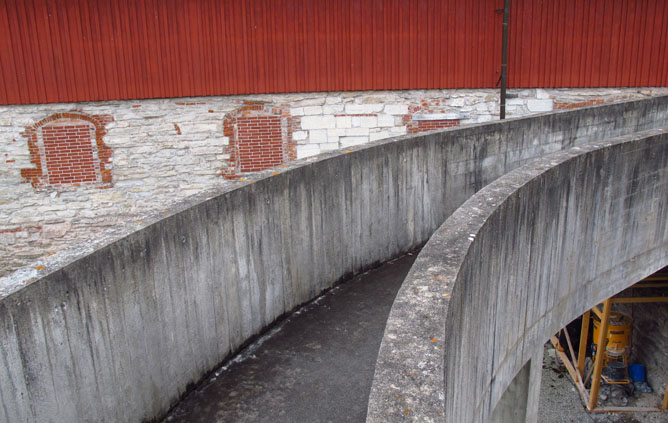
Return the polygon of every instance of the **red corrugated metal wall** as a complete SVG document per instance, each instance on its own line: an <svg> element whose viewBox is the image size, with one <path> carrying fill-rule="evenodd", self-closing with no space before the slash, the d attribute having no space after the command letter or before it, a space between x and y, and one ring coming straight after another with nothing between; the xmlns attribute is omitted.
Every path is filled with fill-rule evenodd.
<svg viewBox="0 0 668 423"><path fill-rule="evenodd" d="M351 90L495 87L499 76L501 49L501 0L46 0L0 0L0 104L260 93ZM668 2L660 0L511 0L509 83L511 87L668 86L667 44Z"/></svg>
<svg viewBox="0 0 668 423"><path fill-rule="evenodd" d="M668 86L668 0L511 0L509 71L509 85L515 87L593 87Z"/></svg>

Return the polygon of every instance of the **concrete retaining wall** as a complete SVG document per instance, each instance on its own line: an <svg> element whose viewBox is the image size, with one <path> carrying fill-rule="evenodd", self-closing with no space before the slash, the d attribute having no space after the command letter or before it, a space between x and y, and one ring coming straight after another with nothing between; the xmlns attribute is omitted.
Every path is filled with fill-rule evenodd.
<svg viewBox="0 0 668 423"><path fill-rule="evenodd" d="M663 129L582 146L549 155L508 174L479 191L447 219L422 250L395 300L381 347L369 407L368 422L440 421L451 422L536 422L543 344L557 331L591 307L668 264L668 166L668 130Z"/></svg>
<svg viewBox="0 0 668 423"><path fill-rule="evenodd" d="M540 155L590 141L663 125L668 121L668 96L651 99L538 116L383 141L324 155L319 160L297 162L275 175L258 176L257 180L179 205L171 214L144 222L141 229L121 239L87 254L89 246L49 257L28 273L19 272L0 280L0 395L2 402L1 417L6 421L147 421L164 413L192 383L196 382L234 350L281 315L318 294L337 281L424 243L436 228L473 193L500 176Z"/></svg>

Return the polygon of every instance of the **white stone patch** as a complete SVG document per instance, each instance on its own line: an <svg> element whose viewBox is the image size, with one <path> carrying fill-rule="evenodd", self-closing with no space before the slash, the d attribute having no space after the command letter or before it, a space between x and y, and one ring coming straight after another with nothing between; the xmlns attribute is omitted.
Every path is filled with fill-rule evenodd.
<svg viewBox="0 0 668 423"><path fill-rule="evenodd" d="M393 136L407 134L407 127L405 126L400 126L402 127L398 127L390 128L389 130L390 132Z"/></svg>
<svg viewBox="0 0 668 423"><path fill-rule="evenodd" d="M342 128L337 128L335 129L329 129L327 130L327 134L329 137L336 136L341 136L348 135L347 132L347 130Z"/></svg>
<svg viewBox="0 0 668 423"><path fill-rule="evenodd" d="M301 125L302 129L319 129L336 128L336 120L334 116L328 115L323 116L304 116L301 120Z"/></svg>
<svg viewBox="0 0 668 423"><path fill-rule="evenodd" d="M304 114L305 115L318 115L323 113L323 107L321 106L309 106L303 108Z"/></svg>
<svg viewBox="0 0 668 423"><path fill-rule="evenodd" d="M375 116L361 116L360 119L360 126L366 128L372 128L378 126L378 118Z"/></svg>
<svg viewBox="0 0 668 423"><path fill-rule="evenodd" d="M395 125L395 120L394 116L386 114L381 114L377 116L377 126L380 127L391 127Z"/></svg>
<svg viewBox="0 0 668 423"><path fill-rule="evenodd" d="M536 99L536 100L531 99L527 101L527 107L529 111L534 112L548 112L553 111L553 100L549 99L544 100L540 100Z"/></svg>
<svg viewBox="0 0 668 423"><path fill-rule="evenodd" d="M319 129L317 130L310 130L309 133L309 143L320 143L327 142L327 137L328 137L326 129Z"/></svg>
<svg viewBox="0 0 668 423"><path fill-rule="evenodd" d="M333 143L328 143L320 144L320 148L322 152L336 150L340 148L340 146L338 142L331 142Z"/></svg>
<svg viewBox="0 0 668 423"><path fill-rule="evenodd" d="M369 128L350 128L344 130L346 136L364 136L369 135L370 131Z"/></svg>
<svg viewBox="0 0 668 423"><path fill-rule="evenodd" d="M294 131L292 135L294 141L301 141L307 139L308 135L308 132L306 131Z"/></svg>
<svg viewBox="0 0 668 423"><path fill-rule="evenodd" d="M370 134L370 141L375 141L381 139L388 138L390 137L390 133L387 131L382 131L378 132L375 132Z"/></svg>
<svg viewBox="0 0 668 423"><path fill-rule="evenodd" d="M389 105L385 105L383 110L385 114L394 115L403 115L408 114L408 105L398 104L387 104Z"/></svg>
<svg viewBox="0 0 668 423"><path fill-rule="evenodd" d="M342 113L344 110L344 105L342 104L338 104L334 105L328 105L322 106L322 113L327 114L333 114Z"/></svg>
<svg viewBox="0 0 668 423"><path fill-rule="evenodd" d="M382 102L377 104L345 104L345 112L348 114L371 114L376 113L382 111L385 106Z"/></svg>
<svg viewBox="0 0 668 423"><path fill-rule="evenodd" d="M550 95L546 90L538 88L537 90L536 88L536 98L539 99L550 99Z"/></svg>
<svg viewBox="0 0 668 423"><path fill-rule="evenodd" d="M361 145L369 142L369 137L341 137L340 140L341 147L346 147L358 145Z"/></svg>
<svg viewBox="0 0 668 423"><path fill-rule="evenodd" d="M296 149L297 153L297 159L309 157L316 155L320 153L320 149L319 145L315 144L306 144L304 145L298 145Z"/></svg>
<svg viewBox="0 0 668 423"><path fill-rule="evenodd" d="M352 126L352 118L349 116L337 116L336 119L336 127L339 128L351 128Z"/></svg>

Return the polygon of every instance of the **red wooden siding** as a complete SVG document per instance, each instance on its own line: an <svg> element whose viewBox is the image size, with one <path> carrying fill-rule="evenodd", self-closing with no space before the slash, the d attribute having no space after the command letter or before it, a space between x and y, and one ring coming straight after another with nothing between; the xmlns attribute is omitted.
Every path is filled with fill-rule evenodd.
<svg viewBox="0 0 668 423"><path fill-rule="evenodd" d="M0 0L0 104L5 104L235 94L350 90L495 87L499 76L501 49L501 0L15 0ZM511 0L509 82L511 87L668 86L667 44L668 2L661 0Z"/></svg>

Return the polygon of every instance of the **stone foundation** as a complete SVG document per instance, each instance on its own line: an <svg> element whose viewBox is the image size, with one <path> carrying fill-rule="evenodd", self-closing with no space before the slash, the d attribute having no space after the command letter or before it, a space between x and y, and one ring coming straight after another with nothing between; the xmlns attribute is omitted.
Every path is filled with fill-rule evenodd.
<svg viewBox="0 0 668 423"><path fill-rule="evenodd" d="M7 106L0 106L0 153L4 163L0 173L0 276L32 262L35 258L55 252L79 240L95 237L102 231L128 221L141 221L147 213L160 210L195 193L243 179L245 171L257 171L324 152L400 135L498 119L499 90L414 90L385 92L346 92L216 97ZM506 111L509 117L668 93L668 88L623 89L536 89L510 90ZM90 137L77 138L80 152L67 157L66 151L45 144L45 129L56 125L90 126Z"/></svg>

